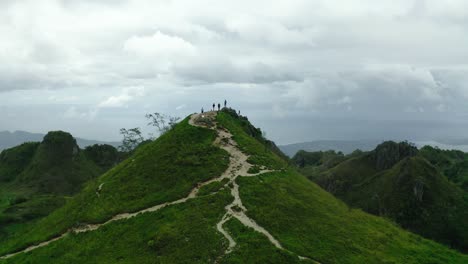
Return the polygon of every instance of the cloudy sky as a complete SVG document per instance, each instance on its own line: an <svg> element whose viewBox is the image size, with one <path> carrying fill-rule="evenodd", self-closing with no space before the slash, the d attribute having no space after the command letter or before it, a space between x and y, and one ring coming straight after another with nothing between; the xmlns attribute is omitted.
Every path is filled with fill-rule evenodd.
<svg viewBox="0 0 468 264"><path fill-rule="evenodd" d="M38 132L62 129L80 137L104 140L118 140L120 127L145 127L145 112L161 112L182 117L225 99L267 132L267 136L281 144L318 139L408 139L419 140L468 137L468 0L355 0L218 1L198 0L85 1L59 0L42 1L2 0L0 4L0 130L23 130Z"/></svg>

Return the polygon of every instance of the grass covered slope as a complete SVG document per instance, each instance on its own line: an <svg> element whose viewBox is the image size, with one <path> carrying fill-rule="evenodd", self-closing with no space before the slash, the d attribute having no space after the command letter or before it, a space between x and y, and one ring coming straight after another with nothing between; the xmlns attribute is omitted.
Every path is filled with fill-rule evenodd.
<svg viewBox="0 0 468 264"><path fill-rule="evenodd" d="M34 157L34 154L39 146L40 142L27 142L29 143L24 143L16 147L4 150L0 154L0 182L8 182L13 180L24 170Z"/></svg>
<svg viewBox="0 0 468 264"><path fill-rule="evenodd" d="M213 195L206 196L180 204L165 208L157 212L143 214L133 218L123 221L114 222L95 231L91 232L70 235L46 247L40 248L7 260L0 260L1 264L14 263L61 263L65 264L72 263L213 263L221 255L224 250L222 235L215 228L216 223L224 213L224 206L228 204L231 198L226 190Z"/></svg>
<svg viewBox="0 0 468 264"><path fill-rule="evenodd" d="M248 163L255 165L262 166L269 169L279 169L284 168L288 165L287 158L276 146L273 142L266 139L262 136L262 132L259 128L255 128L248 120L247 117L237 115L235 111L230 109L224 108L223 111L219 112L217 116L217 121L220 126L229 130L232 134L234 139L239 145L240 150L249 155Z"/></svg>
<svg viewBox="0 0 468 264"><path fill-rule="evenodd" d="M285 171L267 174L256 177L245 177L238 180L241 198L248 210L247 214L269 231L289 250L306 257L310 257L324 263L358 263L366 261L373 263L462 263L468 261L467 257L434 242L425 239L401 229L387 220L369 215L359 210L351 210L345 204L334 197L290 168ZM285 161L264 147L261 141L255 140L243 127L244 120L228 112L218 114L218 122L230 130L241 149L255 157L261 157L250 161L258 166L262 166L279 169L284 168ZM354 179L361 179L361 173L374 173L378 169L366 166L364 161L353 175ZM384 158L368 157L372 160L379 160L379 166L390 166ZM353 165L346 164L352 168L357 168ZM403 149L402 154L409 152ZM389 152L384 151L384 157Z"/></svg>
<svg viewBox="0 0 468 264"><path fill-rule="evenodd" d="M360 154L355 157L346 156L344 161L333 167L320 170L321 166L305 166L299 170L327 190L353 207L362 209L368 212L391 219L403 227L426 237L446 244L463 251L468 250L468 202L466 194L447 177L441 173L442 170L434 166L424 158L428 151L425 147L420 154L415 147L405 143L385 142L377 147L374 151ZM442 162L438 165L446 164L450 165L451 163ZM432 160L442 161L440 157Z"/></svg>
<svg viewBox="0 0 468 264"><path fill-rule="evenodd" d="M302 261L294 255L288 252L279 249L272 245L265 236L257 232L251 228L245 226L236 219L234 218L226 222L227 229L234 239L238 244L232 253L225 256L219 263L236 263L240 264L245 263L314 263L309 261Z"/></svg>
<svg viewBox="0 0 468 264"><path fill-rule="evenodd" d="M185 120L156 141L139 149L131 158L97 179L87 184L84 190L72 199L62 208L42 220L29 231L18 233L18 237L2 242L2 248L19 248L27 242L40 241L59 233L68 225L75 226L78 221L92 222L110 218L115 212L132 211L185 197L193 186L204 186L190 199L183 199L154 211L148 210L144 213L114 221L83 233L68 233L58 240L29 252L19 254L9 259L0 259L0 263L234 263L313 263L316 259L323 263L465 263L468 259L463 255L446 247L403 230L385 219L369 215L359 210L351 210L343 203L295 171L275 150L274 146L255 132L246 120L227 110L216 115L219 147L212 146L216 131L190 126ZM239 148L250 155L249 161L264 173L252 174L248 172L247 156L239 152ZM232 141L225 129L229 130L236 142ZM231 157L228 167L226 153L230 153ZM218 181L206 181L216 176ZM274 172L265 172L266 167ZM243 177L239 173L250 174Z"/></svg>
<svg viewBox="0 0 468 264"><path fill-rule="evenodd" d="M250 216L267 229L287 248L304 256L313 258L323 263L464 263L468 262L468 257L434 242L423 238L401 229L387 220L367 214L359 210L349 209L346 205L299 174L293 171L289 171L285 173L273 173L255 177L241 178L239 182L241 195Z"/></svg>
<svg viewBox="0 0 468 264"><path fill-rule="evenodd" d="M37 149L32 160L18 176L16 180L18 184L24 185L36 190L41 193L66 194L72 194L80 190L83 183L97 176L102 172L98 166L93 162L85 157L84 153L80 150L73 136L68 133L60 131L54 131L47 134Z"/></svg>
<svg viewBox="0 0 468 264"><path fill-rule="evenodd" d="M5 150L0 155L0 242L21 230L28 224L30 224L47 215L64 204L66 197L80 190L84 182L96 177L102 173L102 169L84 155L78 147L74 138L68 133L60 131L56 131L47 133L42 142L25 143L19 146Z"/></svg>
<svg viewBox="0 0 468 264"><path fill-rule="evenodd" d="M468 205L463 196L463 191L450 182L423 158L418 156L404 159L390 169L375 175L375 177L363 182L353 190L347 193L344 199L354 206L358 207L375 214L386 216L395 220L399 225L423 236L452 246L467 251L468 233Z"/></svg>
<svg viewBox="0 0 468 264"><path fill-rule="evenodd" d="M189 125L187 118L170 131L154 141L140 148L129 158L98 178L88 183L81 192L71 199L62 207L33 225L23 229L1 242L0 254L4 254L15 251L41 241L54 237L72 227L80 226L80 223L96 223L103 222L119 212L131 212L158 204L179 199L187 195L196 183L218 176L226 169L228 162L228 156L226 152L212 145L216 135L214 131Z"/></svg>
<svg viewBox="0 0 468 264"><path fill-rule="evenodd" d="M429 146L426 146L421 149L419 154L426 159L433 165L438 168L440 172L444 174L448 179L456 184L465 191L468 197L468 154L458 150L443 150Z"/></svg>

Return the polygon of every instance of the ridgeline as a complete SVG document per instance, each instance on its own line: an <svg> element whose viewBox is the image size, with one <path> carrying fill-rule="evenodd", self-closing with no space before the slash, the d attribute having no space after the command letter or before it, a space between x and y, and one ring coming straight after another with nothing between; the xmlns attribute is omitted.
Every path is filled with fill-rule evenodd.
<svg viewBox="0 0 468 264"><path fill-rule="evenodd" d="M468 257L447 247L404 230L388 220L351 208L297 172L272 142L263 138L260 129L254 127L246 117L238 116L234 110L224 109L222 111L191 115L156 140L140 147L128 158L100 176L87 181L82 189L51 214L29 225L18 228L12 235L1 239L0 263L363 263L467 263Z"/></svg>

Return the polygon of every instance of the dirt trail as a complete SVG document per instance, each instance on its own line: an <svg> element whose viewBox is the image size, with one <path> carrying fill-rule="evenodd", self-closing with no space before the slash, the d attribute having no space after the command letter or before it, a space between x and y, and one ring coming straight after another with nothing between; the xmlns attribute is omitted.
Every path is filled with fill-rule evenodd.
<svg viewBox="0 0 468 264"><path fill-rule="evenodd" d="M232 252L236 245L235 241L232 237L223 227L224 224L233 217L239 220L245 226L252 228L256 231L265 235L272 244L279 249L287 251L295 255L297 255L300 260L308 260L316 263L320 263L314 260L295 254L295 253L283 248L279 241L274 238L268 231L246 215L247 210L243 204L239 194L239 186L236 182L237 177L251 177L274 171L262 167L260 172L252 174L248 172L253 165L247 162L249 156L244 153L237 147L237 143L232 139L232 135L226 130L219 128L216 129L218 136L214 144L230 153L230 165L223 175L219 178L212 180L215 181L227 178L230 180L225 186L230 188L231 194L234 198L233 202L225 207L226 211L220 222L218 222L216 226L218 231L225 236L229 243L225 253L228 254ZM192 115L189 123L194 126L209 127L204 124L214 123L216 112L209 112L205 114L196 114ZM208 128L215 129L214 125Z"/></svg>
<svg viewBox="0 0 468 264"><path fill-rule="evenodd" d="M210 112L203 114L193 114L189 121L190 125L195 126L209 128L217 131L217 137L213 144L227 151L230 155L230 162L228 168L221 176L199 184L185 197L174 201L160 204L132 213L122 213L114 216L106 222L98 224L88 224L69 229L64 233L59 236L17 252L6 255L0 257L0 259L7 259L22 253L31 251L38 248L46 246L65 237L71 233L82 233L96 230L101 227L115 221L127 219L131 218L143 213L151 212L155 212L167 206L183 203L191 199L196 198L200 188L213 182L218 182L224 179L230 179L224 186L230 188L231 194L234 198L233 202L225 207L226 211L220 222L216 225L218 231L228 240L229 244L224 254L230 254L236 245L235 241L223 227L224 224L233 217L237 219L243 224L265 235L272 244L277 248L285 250L279 242L266 230L245 214L247 210L242 203L239 193L239 185L235 182L236 178L240 176L249 177L261 175L273 171L262 168L260 172L251 174L247 172L253 166L247 162L248 156L242 152L237 147L237 143L232 139L232 135L227 130L214 127L215 122L216 112ZM104 184L102 183L98 188L96 194L100 197L100 192ZM311 260L301 256L297 257L302 260Z"/></svg>

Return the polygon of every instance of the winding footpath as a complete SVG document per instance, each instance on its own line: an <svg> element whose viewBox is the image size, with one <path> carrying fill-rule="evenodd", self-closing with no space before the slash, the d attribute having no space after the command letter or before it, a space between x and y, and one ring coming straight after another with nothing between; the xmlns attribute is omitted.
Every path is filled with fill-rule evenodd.
<svg viewBox="0 0 468 264"><path fill-rule="evenodd" d="M92 231L115 221L129 219L143 213L154 212L168 206L183 203L191 199L196 198L199 191L202 187L214 182L219 182L226 178L229 181L223 186L230 189L231 194L234 198L233 202L225 207L226 212L220 221L217 223L216 228L229 242L225 255L230 253L234 250L236 243L232 237L222 226L233 217L239 220L243 224L266 236L271 243L277 248L287 251L296 255L302 260L308 260L319 263L308 258L300 256L284 248L268 231L246 215L247 210L243 204L239 194L239 186L236 182L237 177L252 177L273 171L264 169L257 173L252 174L248 172L252 165L247 162L249 156L240 151L230 132L221 128L209 127L205 124L215 124L216 112L209 112L204 114L193 114L189 121L189 125L217 130L217 137L213 144L227 151L230 155L230 162L226 171L219 177L198 184L186 197L170 202L160 204L132 213L122 213L114 216L106 222L98 224L87 224L75 228L71 228L59 236L29 247L20 251L5 255L0 257L0 259L5 259L46 246L65 237L71 233L82 233ZM101 184L96 193L100 197L100 192L104 184Z"/></svg>

